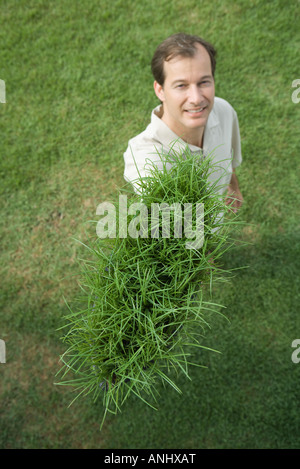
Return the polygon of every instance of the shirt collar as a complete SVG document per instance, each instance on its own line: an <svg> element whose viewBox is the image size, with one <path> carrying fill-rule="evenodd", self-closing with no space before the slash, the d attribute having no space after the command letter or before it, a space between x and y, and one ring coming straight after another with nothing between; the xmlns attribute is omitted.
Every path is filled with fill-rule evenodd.
<svg viewBox="0 0 300 469"><path fill-rule="evenodd" d="M161 143L164 147L170 148L170 144L176 151L186 148L186 142L180 138L161 120L162 110L162 105L158 105L152 112L151 117L151 124L154 132L154 136L157 141ZM204 144L203 146L205 150L206 144L206 140L209 134L210 134L210 130L219 125L219 120L216 112L214 106L209 115L205 129L204 134ZM189 144L189 146L192 152L198 152L202 150L202 149L196 146Z"/></svg>

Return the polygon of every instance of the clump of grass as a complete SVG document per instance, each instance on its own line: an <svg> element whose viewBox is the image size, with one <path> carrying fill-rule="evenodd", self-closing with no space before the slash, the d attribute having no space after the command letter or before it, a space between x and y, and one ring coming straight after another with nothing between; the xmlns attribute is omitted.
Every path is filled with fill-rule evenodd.
<svg viewBox="0 0 300 469"><path fill-rule="evenodd" d="M211 285L215 279L224 273L219 263L223 253L229 248L229 232L235 219L220 217L220 213L227 213L229 209L218 192L218 182L209 183L209 175L217 169L212 163L212 158L196 159L186 148L182 153L159 154L164 166L159 169L153 164L149 166L149 177L137 181L139 193L127 190L131 202L142 203L148 208L149 219L147 237L121 237L117 235L116 239L98 239L89 249L93 255L93 260L83 264L83 279L82 286L85 293L86 309L69 313L66 318L68 330L62 339L69 346L61 359L63 363L61 384L68 384L76 387L77 397L91 393L95 401L102 397L105 411L117 412L128 397L133 393L152 406L157 398L156 387L158 380L162 380L172 386L176 391L181 392L169 373L171 368L188 376L190 364L201 366L190 361L190 347L204 347L201 343L203 332L208 326L207 317L209 311L219 312L219 306L203 300L203 285ZM168 238L163 237L163 227L157 227L156 238L151 231L151 206L155 203L176 203L204 203L204 242L200 249L187 249L185 236L175 238L173 231ZM70 371L74 373L74 378L62 381ZM172 221L176 215L170 215Z"/></svg>

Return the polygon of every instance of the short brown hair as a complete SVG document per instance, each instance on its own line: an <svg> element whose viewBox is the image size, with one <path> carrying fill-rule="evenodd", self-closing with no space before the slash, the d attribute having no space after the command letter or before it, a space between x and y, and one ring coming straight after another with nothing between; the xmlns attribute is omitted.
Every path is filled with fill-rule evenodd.
<svg viewBox="0 0 300 469"><path fill-rule="evenodd" d="M165 78L164 71L164 62L172 59L178 56L187 57L193 57L197 51L196 45L199 44L203 46L209 54L211 62L212 74L214 78L216 63L216 50L211 44L198 36L181 33L177 33L170 36L161 43L157 48L153 56L151 63L151 69L155 80L162 86L163 86Z"/></svg>

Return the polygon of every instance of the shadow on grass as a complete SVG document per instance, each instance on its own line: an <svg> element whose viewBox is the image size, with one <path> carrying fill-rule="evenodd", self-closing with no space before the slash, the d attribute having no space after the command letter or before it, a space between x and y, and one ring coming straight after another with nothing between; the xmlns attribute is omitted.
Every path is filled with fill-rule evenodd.
<svg viewBox="0 0 300 469"><path fill-rule="evenodd" d="M158 385L160 393L158 412L153 411L135 398L126 403L122 413L109 419L111 448L296 448L300 443L298 428L300 423L297 405L299 393L297 385L300 375L300 366L291 361L291 341L300 335L300 321L296 314L299 296L299 234L294 232L287 234L265 235L255 244L234 249L225 256L225 268L249 265L248 269L237 271L236 276L214 293L218 300L227 306L227 316L231 323L217 316L205 340L205 345L221 351L220 355L201 350L193 358L196 362L207 365L208 369L190 368L191 382L181 375L176 382L183 392L181 396L171 389Z"/></svg>

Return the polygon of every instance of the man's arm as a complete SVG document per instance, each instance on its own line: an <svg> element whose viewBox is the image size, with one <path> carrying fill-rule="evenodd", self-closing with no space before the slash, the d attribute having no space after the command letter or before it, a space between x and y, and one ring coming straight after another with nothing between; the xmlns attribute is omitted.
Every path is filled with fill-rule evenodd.
<svg viewBox="0 0 300 469"><path fill-rule="evenodd" d="M243 197L240 190L238 180L234 168L233 171L230 183L228 187L227 196L225 201L227 205L231 205L231 208L234 213L238 212L237 211L241 206L243 202Z"/></svg>

